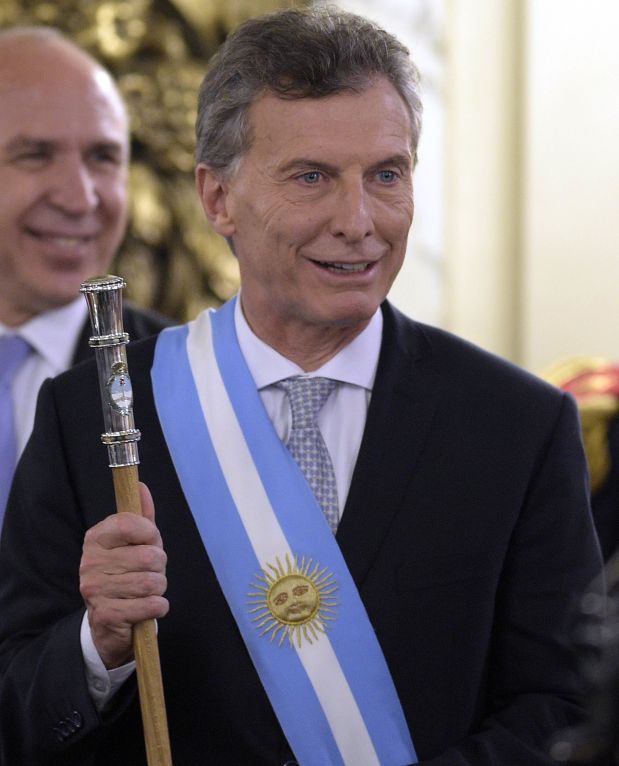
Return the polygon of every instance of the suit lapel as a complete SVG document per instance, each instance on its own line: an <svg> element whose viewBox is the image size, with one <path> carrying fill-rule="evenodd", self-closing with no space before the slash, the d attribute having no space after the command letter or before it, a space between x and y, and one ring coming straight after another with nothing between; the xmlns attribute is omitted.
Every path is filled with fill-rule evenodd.
<svg viewBox="0 0 619 766"><path fill-rule="evenodd" d="M383 307L384 327L378 369L361 446L337 539L355 581L360 586L380 548L396 513L424 446L439 398L439 378L437 364L422 329L386 303Z"/></svg>

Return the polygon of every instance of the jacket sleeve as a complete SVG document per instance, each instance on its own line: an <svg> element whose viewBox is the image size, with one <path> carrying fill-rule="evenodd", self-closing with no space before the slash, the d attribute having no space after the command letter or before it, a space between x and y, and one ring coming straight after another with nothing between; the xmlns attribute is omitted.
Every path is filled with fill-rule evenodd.
<svg viewBox="0 0 619 766"><path fill-rule="evenodd" d="M555 764L549 753L553 737L561 730L581 721L583 714L582 684L579 679L576 653L572 642L581 596L601 571L602 561L589 510L589 489L578 416L572 399L564 395L554 430L529 481L522 509L512 534L497 591L493 633L488 664L488 698L485 705L487 716L478 730L439 756L422 762L426 766L512 766L517 763L538 766Z"/></svg>
<svg viewBox="0 0 619 766"><path fill-rule="evenodd" d="M81 515L65 462L65 447L56 415L51 383L47 380L40 393L34 436L29 442L16 472L0 544L0 748L2 766L37 764L88 765L95 734L104 724L89 695L85 676L79 636L84 607L78 585L78 574L83 538L87 525Z"/></svg>

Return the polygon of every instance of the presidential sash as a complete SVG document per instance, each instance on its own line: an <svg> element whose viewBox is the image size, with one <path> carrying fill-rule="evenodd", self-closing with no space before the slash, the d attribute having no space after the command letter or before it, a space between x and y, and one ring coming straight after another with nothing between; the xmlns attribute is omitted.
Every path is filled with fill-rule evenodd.
<svg viewBox="0 0 619 766"><path fill-rule="evenodd" d="M378 641L336 541L300 469L274 430L241 352L234 327L234 299L217 311L205 311L188 325L164 330L158 338L152 372L153 388L158 415L179 479L218 579L276 715L301 766L404 766L418 762L397 694Z"/></svg>

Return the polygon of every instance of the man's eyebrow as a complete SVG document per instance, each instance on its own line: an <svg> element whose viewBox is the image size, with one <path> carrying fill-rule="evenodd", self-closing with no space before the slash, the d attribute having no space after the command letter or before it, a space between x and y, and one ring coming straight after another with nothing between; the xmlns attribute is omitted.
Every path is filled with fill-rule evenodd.
<svg viewBox="0 0 619 766"><path fill-rule="evenodd" d="M48 149L53 146L53 142L49 140L38 138L20 135L8 142L5 147L6 153L16 153L25 149L31 150L36 149L43 150Z"/></svg>
<svg viewBox="0 0 619 766"><path fill-rule="evenodd" d="M387 166L395 166L407 169L411 168L412 164L412 159L410 154L396 154L383 159L371 166L370 171L378 170Z"/></svg>
<svg viewBox="0 0 619 766"><path fill-rule="evenodd" d="M124 150L124 146L121 142L114 140L108 140L102 139L100 140L96 140L90 143L89 148L96 150L104 150L113 152L121 154Z"/></svg>
<svg viewBox="0 0 619 766"><path fill-rule="evenodd" d="M23 151L46 152L50 152L61 146L60 142L48 139L39 138L32 136L18 135L7 143L4 148L4 153L10 156L16 155ZM115 140L102 138L91 141L85 148L86 152L107 152L120 158L124 155L125 148L122 142Z"/></svg>
<svg viewBox="0 0 619 766"><path fill-rule="evenodd" d="M278 169L282 172L288 172L298 170L305 170L309 169L314 170L320 170L331 173L337 172L337 167L323 161L315 160L310 157L298 157L291 160Z"/></svg>

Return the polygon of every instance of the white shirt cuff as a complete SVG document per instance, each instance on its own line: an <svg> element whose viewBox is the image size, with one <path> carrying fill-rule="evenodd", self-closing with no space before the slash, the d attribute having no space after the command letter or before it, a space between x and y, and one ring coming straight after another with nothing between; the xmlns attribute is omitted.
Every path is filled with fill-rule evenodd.
<svg viewBox="0 0 619 766"><path fill-rule="evenodd" d="M97 709L101 711L116 692L135 670L135 661L131 661L117 668L108 670L101 659L93 641L86 611L81 624L80 637L81 648L84 660L87 683L90 694Z"/></svg>

